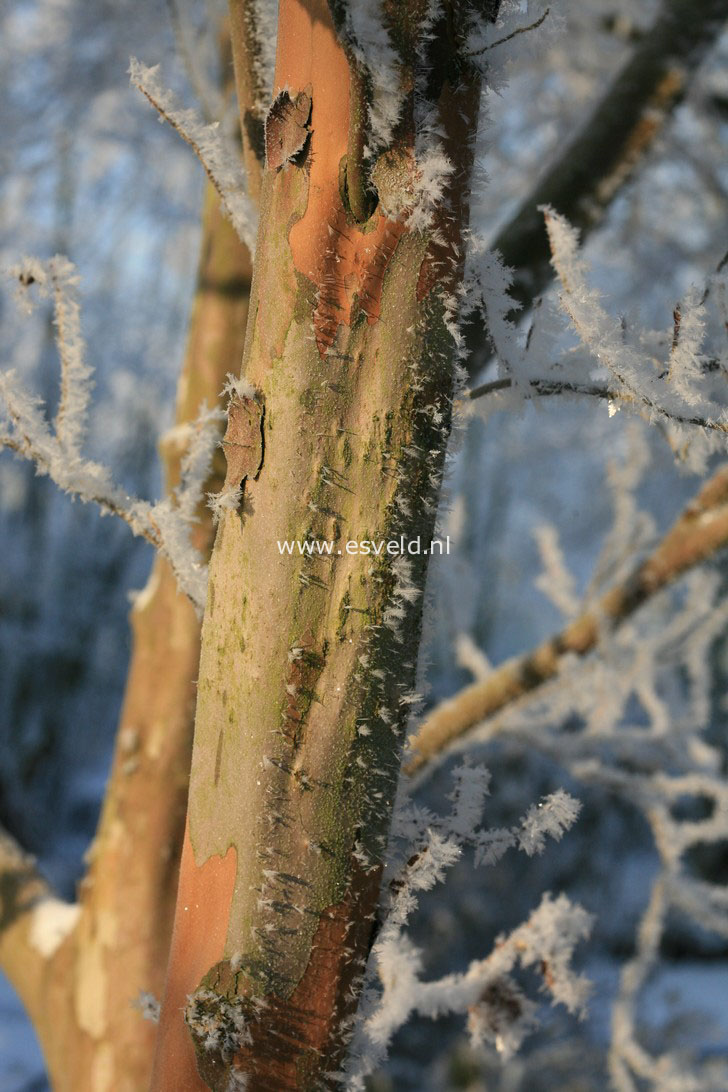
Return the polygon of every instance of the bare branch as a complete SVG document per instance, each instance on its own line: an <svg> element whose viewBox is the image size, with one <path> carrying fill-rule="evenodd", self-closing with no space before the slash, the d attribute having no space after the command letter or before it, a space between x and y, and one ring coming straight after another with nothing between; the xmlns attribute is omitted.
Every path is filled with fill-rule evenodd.
<svg viewBox="0 0 728 1092"><path fill-rule="evenodd" d="M508 224L499 233L492 246L500 252L506 265L515 270L511 296L522 309L510 317L521 317L552 278L548 241L538 209L540 205L552 205L585 235L599 226L609 206L640 165L686 92L689 81L725 26L726 12L723 0L666 0L654 25L640 38L632 54L584 125L538 182ZM492 354L484 345L483 330L474 328L470 332L470 376L478 375Z"/></svg>
<svg viewBox="0 0 728 1092"><path fill-rule="evenodd" d="M539 18L529 25L518 28L504 37L493 42L485 46L482 49L466 54L471 57L479 56L486 52L510 41L520 35L534 30L540 27L544 22L550 13L550 8L546 8Z"/></svg>
<svg viewBox="0 0 728 1092"><path fill-rule="evenodd" d="M628 398L624 390L618 391L602 385L566 380L556 380L535 378L528 381L534 394L543 397L565 394L575 394L593 397L617 404L630 404L631 402L678 424L689 425L723 433L728 432L728 424L703 417L682 415L674 412L645 397ZM467 398L471 401L511 388L513 384L510 378L505 377L482 384L468 392Z"/></svg>
<svg viewBox="0 0 728 1092"><path fill-rule="evenodd" d="M649 557L636 568L631 577L605 594L595 608L585 613L535 649L505 662L484 681L475 682L435 708L410 740L412 756L404 769L409 775L417 772L429 761L482 722L535 690L559 674L567 654L585 656L596 647L605 626L614 629L627 619L651 597L728 544L728 467L723 467L704 486Z"/></svg>

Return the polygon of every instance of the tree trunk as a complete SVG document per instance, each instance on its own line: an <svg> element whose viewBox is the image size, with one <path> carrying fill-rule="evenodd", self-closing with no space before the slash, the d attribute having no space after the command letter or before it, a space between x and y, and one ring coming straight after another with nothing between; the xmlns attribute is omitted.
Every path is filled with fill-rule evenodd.
<svg viewBox="0 0 728 1092"><path fill-rule="evenodd" d="M401 56L403 85L426 93L439 108L445 149L455 167L431 223L416 227L406 216L417 198L414 94L407 95L393 141L370 170L379 204L363 223L351 211L372 201L367 191L349 199L368 165L361 154L362 79L322 0L284 0L280 5L276 89L289 89L269 113L269 154L278 135L299 152L281 167L270 155L261 190L261 223L244 360L245 392L231 401L227 453L239 443L247 447L246 461L229 453L229 487L243 478L242 503L223 511L213 554L204 624L186 840L153 1087L166 1090L245 1087L256 1092L327 1087L341 1061L361 975L373 937L381 871L416 671L422 596L449 427L456 355L445 296L457 286L479 94L478 77L456 66L452 22L443 20L426 40L419 3L393 5L391 35ZM347 551L348 540L405 543L405 556ZM332 542L328 556L280 552L281 540Z"/></svg>
<svg viewBox="0 0 728 1092"><path fill-rule="evenodd" d="M54 1092L137 1092L149 1083L156 1031L134 1006L142 990L161 996L169 950L186 804L201 626L188 599L179 592L169 564L158 556L147 585L132 608L133 651L110 780L97 835L90 850L88 871L80 886L77 910L54 898L19 858L15 886L24 892L13 928L0 936L2 963L25 1003L41 1043ZM193 421L203 401L214 405L232 362L241 358L249 298L250 256L220 212L218 197L208 185L203 215L202 250L186 356L178 390L177 425ZM169 490L177 484L182 448L171 431L162 451ZM209 553L213 539L210 513L202 507L194 538L202 554ZM218 488L221 480L217 474L208 486ZM77 915L71 931L61 927Z"/></svg>

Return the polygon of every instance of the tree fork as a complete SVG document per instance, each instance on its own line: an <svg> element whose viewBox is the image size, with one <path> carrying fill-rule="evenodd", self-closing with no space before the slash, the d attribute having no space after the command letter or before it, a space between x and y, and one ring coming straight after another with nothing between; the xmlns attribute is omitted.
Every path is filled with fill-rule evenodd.
<svg viewBox="0 0 728 1092"><path fill-rule="evenodd" d="M420 540L424 551L432 537L451 411L456 352L444 295L458 283L480 84L453 53L432 73L432 51L452 48L446 32L421 39L422 15L416 2L393 6L390 32L402 59L404 88L422 76L419 50L428 50L428 96L439 106L445 149L454 165L449 192L427 229L413 230L406 218L416 194L414 93L408 94L393 143L370 165L378 206L362 224L345 205L338 179L350 141L348 47L323 0L285 0L280 6L276 87L312 97L309 131L292 163L264 171L259 237L243 372L265 414L263 461L255 480L245 479L241 507L223 513L213 554L204 624L186 839L153 1089L230 1089L245 1076L250 1091L329 1088L342 1056L373 931L381 870L415 677L427 556L363 555L346 550L347 540ZM287 554L276 545L282 541L332 541L330 556Z"/></svg>

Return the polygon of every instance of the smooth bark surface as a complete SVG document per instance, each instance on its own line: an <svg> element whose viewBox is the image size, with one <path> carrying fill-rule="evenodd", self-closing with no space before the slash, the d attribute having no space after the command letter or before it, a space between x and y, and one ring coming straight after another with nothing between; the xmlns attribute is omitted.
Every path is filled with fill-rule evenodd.
<svg viewBox="0 0 728 1092"><path fill-rule="evenodd" d="M372 938L380 874L415 675L422 593L449 424L455 355L439 288L453 286L460 271L457 246L467 214L467 193L480 86L474 77L451 88L439 66L434 81L448 150L456 165L448 201L427 231L412 231L403 215L415 188L412 97L391 148L377 159L371 174L379 205L364 224L349 210L341 182L349 141L349 63L324 2L288 0L281 5L275 94L285 87L299 115L304 94L311 98L310 131L294 161L265 171L261 194L261 219L244 373L263 412L264 446L259 472L245 479L242 506L223 514L213 555L204 625L186 846L153 1088L228 1088L239 1073L250 1091L327 1088L345 1047L345 1022L356 1006L357 982ZM347 541L400 539L421 539L423 553L402 557L347 552ZM415 57L420 19L417 4L402 4L393 15L404 56ZM331 541L331 556L280 553L280 541ZM198 944L218 951L200 978Z"/></svg>

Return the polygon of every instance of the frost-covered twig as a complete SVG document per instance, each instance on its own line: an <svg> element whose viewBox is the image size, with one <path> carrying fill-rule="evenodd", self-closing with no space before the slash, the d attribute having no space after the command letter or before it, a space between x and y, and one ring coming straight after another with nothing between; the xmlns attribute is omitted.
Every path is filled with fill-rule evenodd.
<svg viewBox="0 0 728 1092"><path fill-rule="evenodd" d="M549 523L542 523L535 528L534 535L540 552L543 570L534 585L569 619L578 616L580 604L576 592L573 576L566 564L556 527Z"/></svg>
<svg viewBox="0 0 728 1092"><path fill-rule="evenodd" d="M159 66L149 67L131 57L129 69L130 81L151 103L163 119L167 121L194 150L220 197L222 207L242 241L253 255L255 250L257 214L247 192L244 167L241 158L225 139L217 123L206 125L194 109L183 109L173 94L164 85L159 76Z"/></svg>
<svg viewBox="0 0 728 1092"><path fill-rule="evenodd" d="M703 348L705 307L697 288L690 291L680 311L682 321L673 336L669 358L663 371L646 365L643 346L631 343L628 331L604 310L598 293L589 285L586 264L578 244L578 234L565 219L547 206L544 213L552 254L552 260L560 285L559 300L581 342L601 369L605 369L612 375L609 387L614 393L613 403L617 406L622 402L635 404L650 421L672 418L670 430L675 433L677 424L700 423L706 432L728 433L728 415L725 404L716 403L708 389L709 373L705 373Z"/></svg>
<svg viewBox="0 0 728 1092"><path fill-rule="evenodd" d="M622 1092L634 1092L641 1081L658 1081L660 1088L676 1092L688 1088L704 1092L723 1086L728 1076L728 1068L723 1064L721 1074L709 1062L703 1072L695 1059L690 1066L680 1052L668 1050L656 1057L641 1044L638 1037L640 996L659 961L661 945L671 910L676 910L703 928L723 938L728 937L728 894L720 883L705 881L685 863L685 852L700 844L722 843L728 836L728 785L723 777L698 769L683 775L668 775L659 770L645 774L630 768L608 769L597 759L572 765L574 775L603 784L642 810L650 826L660 862L637 932L635 952L622 969L618 994L613 1007L609 1066L615 1088ZM672 810L680 801L699 800L708 816L703 819L675 819Z"/></svg>
<svg viewBox="0 0 728 1092"><path fill-rule="evenodd" d="M364 1078L385 1059L392 1035L415 1013L435 1019L447 1013L467 1014L469 1035L475 1044L488 1040L506 1057L518 1048L522 1040L536 1025L537 1005L525 995L510 974L518 964L538 968L555 1003L560 1001L572 1012L582 1011L590 986L568 966L576 943L588 934L591 920L588 914L562 896L553 901L548 894L528 920L507 937L499 937L490 956L472 962L465 973L447 975L436 981L422 979L423 955L413 945L403 929L416 908L420 893L437 885L467 846L475 850L474 864L494 865L509 848L517 847L529 855L542 852L547 835L558 840L577 818L580 804L561 789L530 809L513 828L491 830L478 828L491 777L485 767L464 764L452 772L455 782L450 813L443 817L404 799L396 810L386 872L382 911L383 921L369 961L360 1014L355 1022L347 1072L340 1075L348 1090L362 1090Z"/></svg>
<svg viewBox="0 0 728 1092"><path fill-rule="evenodd" d="M588 396L607 401L612 407L626 405L633 403L675 423L728 434L728 422L714 420L698 415L680 414L645 398L636 399L608 385L567 380L533 378L528 380L531 391L538 396L545 397L571 394ZM467 397L472 401L513 387L513 380L509 377L503 377L479 385L468 392Z"/></svg>
<svg viewBox="0 0 728 1092"><path fill-rule="evenodd" d="M85 346L80 329L78 304L73 294L77 280L74 267L65 258L57 257L44 264L31 259L11 271L24 290L37 283L42 290L51 284L54 289L54 311L61 362L61 403L53 429L47 421L42 401L28 393L14 370L0 373L0 445L33 462L38 473L48 475L62 490L86 502L95 502L103 513L115 514L127 523L135 534L144 538L170 560L180 586L200 611L204 607L208 570L189 540L190 525L196 521L195 511L218 438L221 410L203 408L195 424L186 426L188 446L182 465L181 483L175 494L153 505L132 496L113 482L109 468L84 456L79 448L85 431L93 370L85 363Z"/></svg>
<svg viewBox="0 0 728 1092"><path fill-rule="evenodd" d="M489 793L490 775L486 768L464 762L453 771L454 788L449 797L453 804L448 815L440 816L404 798L400 802L394 813L384 884L389 887L393 901L386 913L395 915L400 925L404 924L414 905L403 893L403 889L422 887L423 864L436 845L439 853L452 850L456 860L465 846L474 849L474 865L494 865L508 849L517 848L531 856L544 850L546 834L557 840L574 824L580 809L579 803L563 790L556 791L531 807L513 827L482 830L479 824L485 800ZM434 867L430 873L434 881L439 877Z"/></svg>
<svg viewBox="0 0 728 1092"><path fill-rule="evenodd" d="M721 431L728 431L725 407L713 405L701 388L701 381L704 377L702 348L704 308L696 289L692 290L681 311L682 319L679 338L673 335L667 369L657 375L655 369L645 368L642 348L631 345L616 321L602 308L598 293L588 284L586 264L579 247L577 233L563 217L547 207L544 211L553 265L560 282L559 299L583 344L602 366L610 372L617 399L642 405L653 416L674 414L683 419L689 416L682 407L705 403L713 412L700 414L706 425L710 422ZM678 400L675 410L665 407L665 401L671 394ZM656 393L659 382L663 382L661 399Z"/></svg>
<svg viewBox="0 0 728 1092"><path fill-rule="evenodd" d="M92 385L92 370L85 361L85 348L80 325L80 309L77 290L79 278L74 265L65 256L57 255L46 263L28 258L20 265L9 270L9 276L17 278L22 290L34 285L43 297L52 296L61 368L61 385L59 403L55 421L55 433L67 451L77 456L88 430L88 409Z"/></svg>
<svg viewBox="0 0 728 1092"><path fill-rule="evenodd" d="M525 995L511 974L519 966L538 970L554 1004L561 1003L573 1014L582 1015L590 990L589 982L569 966L577 944L589 936L593 917L562 895L554 900L548 893L526 922L508 935L499 937L491 954L484 959L472 961L465 972L448 974L434 981L421 980L422 955L414 946L398 937L379 939L374 952L383 986L381 997L364 994L362 1022L354 1037L349 1064L343 1077L347 1091L358 1092L365 1087L364 1080L384 1059L393 1034L414 1014L434 1019L450 1013L466 1015L470 1040L475 1046L489 1041L506 1059L518 1049L526 1035L537 1026L536 1013L539 1007Z"/></svg>
<svg viewBox="0 0 728 1092"><path fill-rule="evenodd" d="M714 723L714 677L711 665L717 640L727 631L728 611L719 572L693 571L680 586L651 597L649 607L611 633L602 633L599 657L565 659L561 672L526 702L512 703L482 725L476 741L482 745L495 737L511 759L538 753L565 768L573 779L605 790L604 806L617 796L623 807L639 811L652 834L657 866L637 936L634 954L625 963L614 1008L609 1063L614 1086L621 1092L634 1092L641 1087L708 1092L727 1085L728 1067L716 1059L694 1057L670 1047L655 1055L641 1037L644 1008L642 993L659 964L664 935L686 919L694 938L693 924L725 941L728 936L728 896L718 864L704 854L709 846L719 850L728 839L728 792L721 750L705 736ZM691 554L689 523L710 528L711 502L727 498L725 472L702 490L701 501L672 531L662 561Z"/></svg>
<svg viewBox="0 0 728 1092"><path fill-rule="evenodd" d="M501 254L506 265L515 271L511 295L524 308L530 307L552 278L548 242L538 208L546 204L555 207L585 234L598 227L611 204L646 158L673 112L682 101L692 76L725 27L725 15L720 0L694 0L686 18L683 0L664 0L654 23L641 38L607 90L571 141L562 144L555 160L522 201L516 213L499 232L491 247ZM491 352L484 352L484 332L474 327L468 341L473 349L469 373L474 378L482 368Z"/></svg>
<svg viewBox="0 0 728 1092"><path fill-rule="evenodd" d="M412 754L406 768L411 775L475 726L555 677L570 655L584 656L594 648L605 631L614 628L625 621L653 595L708 558L728 543L728 469L722 468L706 484L650 556L623 582L604 595L595 610L590 610L531 652L511 659L494 670L488 679L470 685L432 711L411 740Z"/></svg>

